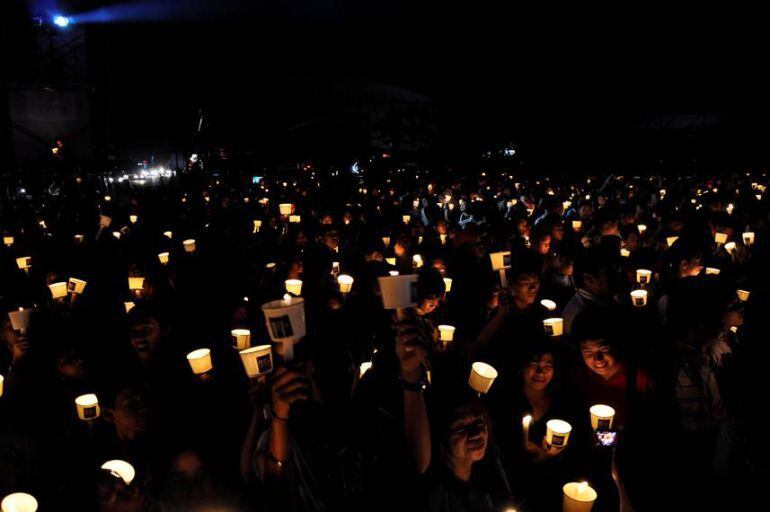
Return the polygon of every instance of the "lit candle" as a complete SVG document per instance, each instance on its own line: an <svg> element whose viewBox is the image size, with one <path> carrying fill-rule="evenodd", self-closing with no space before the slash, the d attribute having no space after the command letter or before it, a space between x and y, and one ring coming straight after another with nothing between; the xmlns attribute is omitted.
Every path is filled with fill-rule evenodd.
<svg viewBox="0 0 770 512"><path fill-rule="evenodd" d="M290 215L289 218L289 222L292 223L300 223L301 221L301 216L299 215Z"/></svg>
<svg viewBox="0 0 770 512"><path fill-rule="evenodd" d="M389 275L392 276L397 276L399 275L399 271L395 270L389 270Z"/></svg>
<svg viewBox="0 0 770 512"><path fill-rule="evenodd" d="M402 222L407 225L409 224L411 218L410 215L402 215Z"/></svg>
<svg viewBox="0 0 770 512"><path fill-rule="evenodd" d="M159 260L162 265L167 265L169 261L170 253L168 252L162 252L158 254L158 256Z"/></svg>
<svg viewBox="0 0 770 512"><path fill-rule="evenodd" d="M647 226L644 224L638 224L637 227L640 235L643 235L647 229Z"/></svg>
<svg viewBox="0 0 770 512"><path fill-rule="evenodd" d="M71 277L69 278L67 288L69 292L78 295L83 293L87 283L86 281Z"/></svg>
<svg viewBox="0 0 770 512"><path fill-rule="evenodd" d="M171 231L164 231L163 234L166 238L171 239L173 238L173 232Z"/></svg>
<svg viewBox="0 0 770 512"><path fill-rule="evenodd" d="M363 377L365 373L371 369L373 363L370 361L365 361L367 362L362 362L359 368L359 379Z"/></svg>
<svg viewBox="0 0 770 512"><path fill-rule="evenodd" d="M85 236L82 234L75 234L74 237L75 242L79 244L83 243L84 241Z"/></svg>
<svg viewBox="0 0 770 512"><path fill-rule="evenodd" d="M126 485L130 485L134 478L136 473L134 467L129 463L125 461L116 459L105 462L101 467L101 469L108 471L114 476L121 479Z"/></svg>
<svg viewBox="0 0 770 512"><path fill-rule="evenodd" d="M191 253L195 252L196 248L196 240L194 239L188 239L183 241L183 244L185 252Z"/></svg>
<svg viewBox="0 0 770 512"><path fill-rule="evenodd" d="M705 270L705 274L708 275L719 275L721 271L720 269L712 267L706 267Z"/></svg>
<svg viewBox="0 0 770 512"><path fill-rule="evenodd" d="M138 216L136 215L130 215L129 217L130 223L135 224L138 220Z"/></svg>
<svg viewBox="0 0 770 512"><path fill-rule="evenodd" d="M339 285L339 289L341 293L346 294L350 292L352 288L353 280L354 282L354 278L348 275L342 274L338 276L337 281Z"/></svg>
<svg viewBox="0 0 770 512"><path fill-rule="evenodd" d="M440 240L442 245L446 245L447 240L448 236L447 234L440 234Z"/></svg>
<svg viewBox="0 0 770 512"><path fill-rule="evenodd" d="M443 279L445 286L445 292L448 293L451 291L452 285L452 278L450 278L444 277Z"/></svg>
<svg viewBox="0 0 770 512"><path fill-rule="evenodd" d="M439 335L439 339L445 344L453 340L455 329L455 327L450 325L438 325Z"/></svg>
<svg viewBox="0 0 770 512"><path fill-rule="evenodd" d="M394 257L389 257L387 258L386 259L386 263L387 263L392 266L395 266L396 264L396 258Z"/></svg>
<svg viewBox="0 0 770 512"><path fill-rule="evenodd" d="M255 234L259 232L261 228L262 222L261 220L253 220L253 233Z"/></svg>
<svg viewBox="0 0 770 512"><path fill-rule="evenodd" d="M286 279L285 282L285 287L286 291L296 296L301 295L302 284L302 280L296 279Z"/></svg>
<svg viewBox="0 0 770 512"><path fill-rule="evenodd" d="M590 512L597 497L597 492L585 482L570 482L563 486L563 512Z"/></svg>
<svg viewBox="0 0 770 512"><path fill-rule="evenodd" d="M143 277L133 276L135 277L128 277L129 290L133 291L137 296L140 294L143 288L145 278Z"/></svg>
<svg viewBox="0 0 770 512"><path fill-rule="evenodd" d="M115 239L120 240L121 236L122 236L121 232L117 231L113 231L112 234Z"/></svg>
<svg viewBox="0 0 770 512"><path fill-rule="evenodd" d="M424 263L421 255L420 254L416 254L414 255L413 256L413 264L415 268L419 268L423 266Z"/></svg>
<svg viewBox="0 0 770 512"><path fill-rule="evenodd" d="M67 282L57 282L49 285L49 288L51 292L53 299L63 299L67 294Z"/></svg>
<svg viewBox="0 0 770 512"><path fill-rule="evenodd" d="M631 299L632 303L635 307L642 307L646 306L647 302L648 294L646 290L638 289L640 290L634 290L630 292Z"/></svg>
<svg viewBox="0 0 770 512"><path fill-rule="evenodd" d="M621 257L625 257L626 258L630 257L630 250L629 250L625 248L621 248L620 251L620 253Z"/></svg>
<svg viewBox="0 0 770 512"><path fill-rule="evenodd" d="M488 392L498 375L498 373L495 368L488 364L481 362L473 362L469 378L469 386L475 391L480 394L484 394Z"/></svg>
<svg viewBox="0 0 770 512"><path fill-rule="evenodd" d="M198 375L203 374L213 369L213 366L211 358L210 349L206 348L202 348L193 351L187 354L187 359L194 374Z"/></svg>
<svg viewBox="0 0 770 512"><path fill-rule="evenodd" d="M25 493L19 492L10 494L3 498L2 502L0 502L0 509L4 512L36 512L38 508L38 502L32 495Z"/></svg>
<svg viewBox="0 0 770 512"><path fill-rule="evenodd" d="M6 247L10 247L13 246L14 242L14 237L12 236L4 236L3 239L4 244Z"/></svg>
<svg viewBox="0 0 770 512"><path fill-rule="evenodd" d="M13 330L18 331L22 334L25 334L30 322L30 318L34 308L26 308L19 307L18 310L9 312L8 314L11 324Z"/></svg>
<svg viewBox="0 0 770 512"><path fill-rule="evenodd" d="M563 319L559 317L554 317L552 318L548 318L543 320L543 324L545 332L548 336L555 337L561 336L563 333Z"/></svg>
<svg viewBox="0 0 770 512"><path fill-rule="evenodd" d="M135 303L132 301L125 301L124 304L124 306L126 314L127 314L135 307Z"/></svg>
<svg viewBox="0 0 770 512"><path fill-rule="evenodd" d="M679 237L677 236L670 236L666 238L667 246L670 247L677 241Z"/></svg>
<svg viewBox="0 0 770 512"><path fill-rule="evenodd" d="M2 397L3 393L4 382L4 378L3 375L0 375L0 397Z"/></svg>
<svg viewBox="0 0 770 512"><path fill-rule="evenodd" d="M544 299L540 301L540 304L544 307L550 312L556 311L557 305L554 301L548 299Z"/></svg>
<svg viewBox="0 0 770 512"><path fill-rule="evenodd" d="M273 367L272 346L268 344L242 350L239 353L243 365L247 375L250 378L254 378L272 371Z"/></svg>
<svg viewBox="0 0 770 512"><path fill-rule="evenodd" d="M31 266L31 259L33 259L29 256L25 256L25 257L16 258L16 262L19 269L24 271L25 273L29 274L29 270Z"/></svg>
<svg viewBox="0 0 770 512"><path fill-rule="evenodd" d="M637 269L636 274L636 281L641 284L646 284L651 283L652 271L647 269Z"/></svg>
<svg viewBox="0 0 770 512"><path fill-rule="evenodd" d="M743 241L746 246L752 246L754 242L755 236L754 232L747 231L749 232L743 232L742 237Z"/></svg>
<svg viewBox="0 0 770 512"><path fill-rule="evenodd" d="M231 333L234 343L237 349L242 350L250 348L250 330L246 329L232 329Z"/></svg>
<svg viewBox="0 0 770 512"><path fill-rule="evenodd" d="M572 427L568 422L557 419L551 419L546 424L547 429L546 434L546 442L548 446L557 448L558 449L566 448Z"/></svg>
<svg viewBox="0 0 770 512"><path fill-rule="evenodd" d="M525 448L529 440L529 434L530 424L532 420L532 415L526 415L522 418L523 438Z"/></svg>
<svg viewBox="0 0 770 512"><path fill-rule="evenodd" d="M609 406L601 404L597 404L590 407L589 412L590 412L592 428L596 431L610 431L612 428L613 421L615 414L615 409Z"/></svg>
<svg viewBox="0 0 770 512"><path fill-rule="evenodd" d="M738 289L737 292L738 299L743 302L748 301L750 294L750 292L746 290Z"/></svg>
<svg viewBox="0 0 770 512"><path fill-rule="evenodd" d="M386 248L390 246L390 244L391 238L388 236L385 236L381 237L382 241Z"/></svg>
<svg viewBox="0 0 770 512"><path fill-rule="evenodd" d="M281 215L287 216L291 214L295 206L291 203L282 203L280 204L279 205L279 211Z"/></svg>
<svg viewBox="0 0 770 512"><path fill-rule="evenodd" d="M582 229L582 220L574 220L573 219L572 224L573 231L578 232Z"/></svg>
<svg viewBox="0 0 770 512"><path fill-rule="evenodd" d="M84 421L90 421L100 417L100 409L97 397L94 393L86 394L79 396L75 399L78 417Z"/></svg>
<svg viewBox="0 0 770 512"><path fill-rule="evenodd" d="M723 244L727 242L727 234L725 233L717 232L714 237L717 244Z"/></svg>
<svg viewBox="0 0 770 512"><path fill-rule="evenodd" d="M727 243L724 246L725 250L731 255L735 254L736 246L736 242L732 241Z"/></svg>

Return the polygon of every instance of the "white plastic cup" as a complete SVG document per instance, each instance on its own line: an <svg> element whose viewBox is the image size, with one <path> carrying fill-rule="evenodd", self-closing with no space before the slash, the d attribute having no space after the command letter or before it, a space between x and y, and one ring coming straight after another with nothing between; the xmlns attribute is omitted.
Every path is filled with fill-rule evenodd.
<svg viewBox="0 0 770 512"><path fill-rule="evenodd" d="M186 357L194 374L200 375L212 370L213 366L211 358L210 349L206 348L201 348L188 353Z"/></svg>
<svg viewBox="0 0 770 512"><path fill-rule="evenodd" d="M670 247L677 241L679 237L677 236L670 236L666 238L667 246Z"/></svg>
<svg viewBox="0 0 770 512"><path fill-rule="evenodd" d="M290 215L289 218L289 222L292 223L300 223L301 221L301 216L299 215Z"/></svg>
<svg viewBox="0 0 770 512"><path fill-rule="evenodd" d="M24 256L26 257L22 257L16 258L16 262L19 269L22 270L28 271L28 270L31 266L31 259L33 259L29 256Z"/></svg>
<svg viewBox="0 0 770 512"><path fill-rule="evenodd" d="M643 307L647 305L648 294L646 290L634 290L630 292L631 300L632 304L636 307Z"/></svg>
<svg viewBox="0 0 770 512"><path fill-rule="evenodd" d="M582 229L582 221L580 220L574 220L573 219L572 224L573 231L578 232Z"/></svg>
<svg viewBox="0 0 770 512"><path fill-rule="evenodd" d="M718 275L722 272L719 268L711 267L706 267L704 271L705 271L705 275Z"/></svg>
<svg viewBox="0 0 770 512"><path fill-rule="evenodd" d="M491 387L498 374L497 370L489 364L481 362L473 362L468 383L471 388L478 393L483 394L487 393Z"/></svg>
<svg viewBox="0 0 770 512"><path fill-rule="evenodd" d="M90 421L100 417L100 409L97 396L92 393L78 396L75 401L78 417L84 421Z"/></svg>
<svg viewBox="0 0 770 512"><path fill-rule="evenodd" d="M342 274L338 276L337 281L339 285L339 289L341 293L346 294L350 292L354 281L353 277L348 275Z"/></svg>
<svg viewBox="0 0 770 512"><path fill-rule="evenodd" d="M250 330L246 329L232 329L231 334L235 347L239 350L244 350L250 348L250 340L251 334Z"/></svg>
<svg viewBox="0 0 770 512"><path fill-rule="evenodd" d="M545 332L548 336L555 337L561 336L563 333L563 318L557 317L551 317L543 320L543 324Z"/></svg>
<svg viewBox="0 0 770 512"><path fill-rule="evenodd" d="M13 246L14 242L14 237L12 236L4 236L3 238L3 242L6 247L10 247Z"/></svg>
<svg viewBox="0 0 770 512"><path fill-rule="evenodd" d="M546 445L560 449L566 448L572 427L568 422L557 419L551 419L546 424L547 429L546 434Z"/></svg>
<svg viewBox="0 0 770 512"><path fill-rule="evenodd" d="M274 366L273 365L272 346L267 344L238 351L246 373L249 378L254 378L272 371Z"/></svg>
<svg viewBox="0 0 770 512"><path fill-rule="evenodd" d="M402 275L383 277L379 277L378 280L383 302L384 309L402 309L416 307L417 303L417 282L418 276L415 274Z"/></svg>
<svg viewBox="0 0 770 512"><path fill-rule="evenodd" d="M145 277L135 276L133 277L129 277L128 280L129 290L134 291L138 291L143 289Z"/></svg>
<svg viewBox="0 0 770 512"><path fill-rule="evenodd" d="M755 238L755 233L753 232L747 231L742 234L742 238L745 246L752 246L754 242Z"/></svg>
<svg viewBox="0 0 770 512"><path fill-rule="evenodd" d="M452 342L456 328L450 325L438 325L439 334L439 340L445 343Z"/></svg>
<svg viewBox="0 0 770 512"><path fill-rule="evenodd" d="M727 242L727 238L728 238L726 233L723 233L717 232L714 237L717 244L724 244Z"/></svg>

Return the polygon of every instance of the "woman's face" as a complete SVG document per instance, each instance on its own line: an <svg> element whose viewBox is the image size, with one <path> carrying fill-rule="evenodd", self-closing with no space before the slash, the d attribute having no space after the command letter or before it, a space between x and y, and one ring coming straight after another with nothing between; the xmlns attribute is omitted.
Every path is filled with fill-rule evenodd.
<svg viewBox="0 0 770 512"><path fill-rule="evenodd" d="M159 323L154 318L148 318L135 322L130 329L130 340L140 359L143 363L149 361L159 348L161 339L161 332Z"/></svg>
<svg viewBox="0 0 770 512"><path fill-rule="evenodd" d="M538 242L536 248L538 253L542 255L547 255L550 251L551 238L549 234L541 238Z"/></svg>
<svg viewBox="0 0 770 512"><path fill-rule="evenodd" d="M592 371L606 379L608 379L618 371L619 367L619 361L612 355L610 347L601 340L587 340L580 343L581 352L585 365Z"/></svg>
<svg viewBox="0 0 770 512"><path fill-rule="evenodd" d="M488 432L486 419L483 413L477 412L463 417L456 420L450 425L449 446L449 455L452 460L457 461L466 461L475 462L481 460L485 454L488 442Z"/></svg>
<svg viewBox="0 0 770 512"><path fill-rule="evenodd" d="M552 354L543 354L536 360L528 362L524 369L523 373L524 387L538 391L542 391L546 389L552 381L554 373L554 360Z"/></svg>

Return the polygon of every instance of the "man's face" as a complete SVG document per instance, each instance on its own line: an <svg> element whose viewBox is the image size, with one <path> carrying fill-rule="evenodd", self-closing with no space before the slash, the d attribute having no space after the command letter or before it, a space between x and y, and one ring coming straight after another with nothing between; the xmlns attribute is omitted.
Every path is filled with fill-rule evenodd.
<svg viewBox="0 0 770 512"><path fill-rule="evenodd" d="M522 275L514 284L511 290L514 300L518 303L528 306L534 303L536 299L540 285L539 278L534 275Z"/></svg>
<svg viewBox="0 0 770 512"><path fill-rule="evenodd" d="M538 253L542 255L547 255L550 251L551 237L547 235L540 239L538 243L536 248Z"/></svg>
<svg viewBox="0 0 770 512"><path fill-rule="evenodd" d="M158 350L161 338L161 332L159 324L155 318L148 318L146 319L141 319L133 324L130 329L130 340L140 359L143 363L149 361Z"/></svg>
<svg viewBox="0 0 770 512"><path fill-rule="evenodd" d="M337 232L329 232L323 235L323 243L328 247L334 251L339 245L339 236Z"/></svg>
<svg viewBox="0 0 770 512"><path fill-rule="evenodd" d="M149 427L150 421L149 409L146 403L145 396L138 390L131 388L126 388L117 395L115 402L115 408L112 415L112 420L115 425L117 434L120 439L129 440L136 438L136 436L147 431Z"/></svg>
<svg viewBox="0 0 770 512"><path fill-rule="evenodd" d="M581 352L585 365L592 371L606 379L608 379L617 372L619 368L617 359L611 353L609 345L605 344L603 340L585 340L580 343Z"/></svg>
<svg viewBox="0 0 770 512"><path fill-rule="evenodd" d="M479 413L475 413L466 416L454 421L450 427L449 444L450 457L455 460L475 462L481 460L484 456L486 451L488 440L488 432L486 420L483 414Z"/></svg>

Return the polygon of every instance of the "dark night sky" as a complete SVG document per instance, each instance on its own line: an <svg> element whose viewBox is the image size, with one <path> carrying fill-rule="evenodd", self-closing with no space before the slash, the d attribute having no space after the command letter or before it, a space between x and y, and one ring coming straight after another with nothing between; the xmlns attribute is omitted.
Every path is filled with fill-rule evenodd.
<svg viewBox="0 0 770 512"><path fill-rule="evenodd" d="M361 84L378 83L399 86L435 99L440 111L439 123L442 145L454 149L461 140L470 148L508 139L529 142L539 152L598 150L630 139L635 148L644 147L653 132L668 139L694 136L710 145L715 132L732 150L757 149L767 135L767 84L762 33L748 22L751 14L700 10L680 13L651 7L628 12L544 6L540 12L529 12L514 4L506 10L467 4L398 1L294 0L279 3L229 0L162 0L134 3L156 6L144 15L158 15L158 20L88 25L91 81L103 91L109 85L114 140L123 145L184 143L193 127L197 107L204 106L222 134L234 133L261 136L271 127L321 116L355 103ZM699 130L677 130L683 116L713 115ZM82 10L117 2L79 1Z"/></svg>

